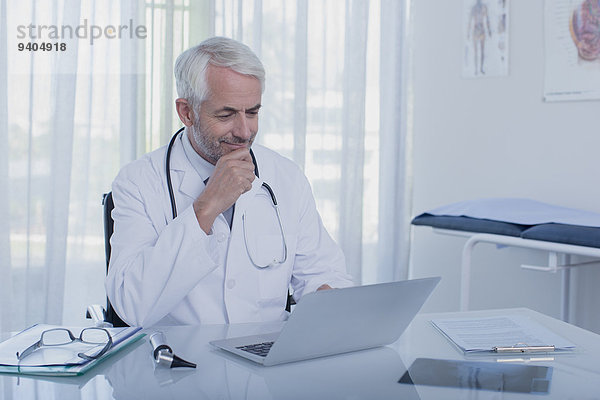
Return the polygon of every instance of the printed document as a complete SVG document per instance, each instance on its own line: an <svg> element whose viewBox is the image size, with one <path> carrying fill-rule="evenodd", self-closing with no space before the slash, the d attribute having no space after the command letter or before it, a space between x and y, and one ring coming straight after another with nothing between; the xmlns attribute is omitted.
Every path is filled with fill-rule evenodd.
<svg viewBox="0 0 600 400"><path fill-rule="evenodd" d="M546 328L537 322L525 316L510 315L503 316L480 318L466 318L436 319L431 321L433 325L441 331L449 340L453 342L464 352L490 352L495 347L510 347L553 346L557 350L571 350L575 348L574 344Z"/></svg>

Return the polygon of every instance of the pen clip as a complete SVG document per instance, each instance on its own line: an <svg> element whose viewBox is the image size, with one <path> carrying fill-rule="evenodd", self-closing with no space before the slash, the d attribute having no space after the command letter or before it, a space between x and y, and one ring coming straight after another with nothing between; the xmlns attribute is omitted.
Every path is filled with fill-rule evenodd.
<svg viewBox="0 0 600 400"><path fill-rule="evenodd" d="M525 343L518 343L512 346L496 346L492 348L492 351L498 353L519 353L542 352L551 352L555 351L555 345L542 345L530 346Z"/></svg>

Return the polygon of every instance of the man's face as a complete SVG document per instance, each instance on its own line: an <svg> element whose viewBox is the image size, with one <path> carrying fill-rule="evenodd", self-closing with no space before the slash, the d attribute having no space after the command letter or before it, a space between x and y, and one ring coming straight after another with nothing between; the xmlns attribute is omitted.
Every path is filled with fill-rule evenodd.
<svg viewBox="0 0 600 400"><path fill-rule="evenodd" d="M258 79L237 73L230 69L209 65L206 76L209 93L208 97L202 102L199 113L195 115L192 130L195 144L194 149L205 159L214 165L224 155L241 147L250 148L258 131L258 114L261 104L261 86Z"/></svg>

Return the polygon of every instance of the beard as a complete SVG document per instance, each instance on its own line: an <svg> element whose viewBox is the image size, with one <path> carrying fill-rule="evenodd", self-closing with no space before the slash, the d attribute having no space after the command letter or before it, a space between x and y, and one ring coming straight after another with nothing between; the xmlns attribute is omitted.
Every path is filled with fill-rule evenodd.
<svg viewBox="0 0 600 400"><path fill-rule="evenodd" d="M196 144L203 154L199 154L212 164L215 165L221 157L229 153L231 150L223 146L222 143L239 144L246 144L248 149L251 146L256 136L256 132L247 140L235 136L229 135L217 138L209 135L207 132L203 131L198 120L195 119L193 124L191 127L193 137Z"/></svg>

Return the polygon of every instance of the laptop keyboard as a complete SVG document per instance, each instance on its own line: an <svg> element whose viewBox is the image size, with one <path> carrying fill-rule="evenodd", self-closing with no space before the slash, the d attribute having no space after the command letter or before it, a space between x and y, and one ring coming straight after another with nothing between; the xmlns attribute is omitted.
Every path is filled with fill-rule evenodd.
<svg viewBox="0 0 600 400"><path fill-rule="evenodd" d="M238 349L260 356L265 357L268 353L274 342L270 341L272 342L266 342L248 345L236 347Z"/></svg>

